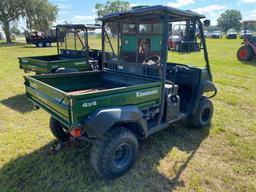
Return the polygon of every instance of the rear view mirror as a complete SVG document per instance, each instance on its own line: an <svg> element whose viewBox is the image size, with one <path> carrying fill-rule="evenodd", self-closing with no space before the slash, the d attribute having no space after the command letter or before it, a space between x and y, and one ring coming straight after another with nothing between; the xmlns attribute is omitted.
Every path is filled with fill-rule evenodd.
<svg viewBox="0 0 256 192"><path fill-rule="evenodd" d="M210 20L204 20L204 22L203 22L205 27L209 27L211 23Z"/></svg>

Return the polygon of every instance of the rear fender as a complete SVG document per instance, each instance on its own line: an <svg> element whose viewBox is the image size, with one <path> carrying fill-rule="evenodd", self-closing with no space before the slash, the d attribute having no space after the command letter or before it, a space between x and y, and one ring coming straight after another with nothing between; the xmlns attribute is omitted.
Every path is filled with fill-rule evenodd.
<svg viewBox="0 0 256 192"><path fill-rule="evenodd" d="M119 123L123 124L128 123L137 123L141 127L143 131L143 134L146 138L147 134L147 123L145 119L143 119L143 114L139 108L135 106L126 106L124 107L110 108L106 109L102 109L98 110L91 115L87 118L85 120L83 124L83 128L89 137L101 137L112 127L116 124Z"/></svg>
<svg viewBox="0 0 256 192"><path fill-rule="evenodd" d="M216 89L216 87L213 82L212 82L208 80L207 80L203 82L201 91L202 93L201 94L208 92L215 91Z"/></svg>
<svg viewBox="0 0 256 192"><path fill-rule="evenodd" d="M209 92L214 92L212 96L208 97L210 98L214 97L217 93L217 89L213 82L209 80L205 80L200 86L198 93L196 96L196 100L194 106L192 110L192 115L194 115L196 113L198 105L199 105L200 100L204 93Z"/></svg>

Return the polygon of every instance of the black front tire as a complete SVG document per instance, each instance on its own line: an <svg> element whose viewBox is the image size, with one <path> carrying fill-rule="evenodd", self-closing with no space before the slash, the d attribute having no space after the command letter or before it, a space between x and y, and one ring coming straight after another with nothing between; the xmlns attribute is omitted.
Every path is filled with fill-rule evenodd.
<svg viewBox="0 0 256 192"><path fill-rule="evenodd" d="M201 128L209 125L211 121L213 113L213 106L212 102L209 98L205 97L202 97L200 101L196 112L195 115L189 117L188 120L189 125L194 128Z"/></svg>
<svg viewBox="0 0 256 192"><path fill-rule="evenodd" d="M63 142L68 141L71 135L69 134L71 133L66 132L63 125L58 121L52 117L50 119L50 129L52 133L59 141Z"/></svg>
<svg viewBox="0 0 256 192"><path fill-rule="evenodd" d="M131 168L136 159L138 154L139 146L137 138L135 134L130 130L123 127L118 126L113 128L106 133L101 139L97 139L93 146L91 150L91 163L93 167L98 174L100 176L107 179L112 179L118 177L122 175Z"/></svg>

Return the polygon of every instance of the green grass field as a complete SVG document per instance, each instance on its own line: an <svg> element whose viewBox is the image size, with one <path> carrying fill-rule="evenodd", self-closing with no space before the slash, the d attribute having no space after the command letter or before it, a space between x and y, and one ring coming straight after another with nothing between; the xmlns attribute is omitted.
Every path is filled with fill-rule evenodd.
<svg viewBox="0 0 256 192"><path fill-rule="evenodd" d="M236 58L236 52L242 40L224 40L208 40L209 55L215 82L219 91L217 96L213 99L215 111L211 126L200 130L193 130L180 125L173 126L150 137L141 147L139 157L132 169L122 177L111 181L100 179L94 171L89 162L90 147L84 143L77 143L69 145L56 154L50 154L50 148L55 145L56 141L49 131L49 115L43 110L32 110L32 106L26 99L24 92L23 78L24 72L19 69L17 57L24 56L56 54L56 47L48 48L35 48L29 45L19 44L15 46L8 46L0 44L0 164L0 192L11 191L75 191L154 191L256 191L256 60L246 63L239 62ZM185 63L195 63L202 66L202 53L168 55L169 59Z"/></svg>

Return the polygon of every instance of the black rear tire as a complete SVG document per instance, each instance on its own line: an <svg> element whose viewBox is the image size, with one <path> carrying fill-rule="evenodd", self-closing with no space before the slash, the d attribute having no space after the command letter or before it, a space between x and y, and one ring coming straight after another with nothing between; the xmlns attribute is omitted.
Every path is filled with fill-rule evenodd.
<svg viewBox="0 0 256 192"><path fill-rule="evenodd" d="M245 46L240 47L238 51L237 52L237 58L241 61L248 61L252 60L253 56L254 56L254 52L251 46L247 45L243 45Z"/></svg>
<svg viewBox="0 0 256 192"><path fill-rule="evenodd" d="M66 132L64 128L64 125L63 125L58 121L52 117L50 119L50 129L53 135L59 140L63 142L68 141L71 135L69 134L71 133Z"/></svg>
<svg viewBox="0 0 256 192"><path fill-rule="evenodd" d="M93 146L91 150L91 163L93 167L98 174L100 176L107 179L112 179L122 175L131 168L136 159L138 154L139 146L137 138L135 134L130 130L123 127L118 126L113 128L106 133L101 139L97 139Z"/></svg>
<svg viewBox="0 0 256 192"><path fill-rule="evenodd" d="M209 125L211 121L213 113L213 106L212 102L209 98L205 97L202 97L200 101L196 112L195 115L189 117L188 120L189 125L194 128L201 128Z"/></svg>

